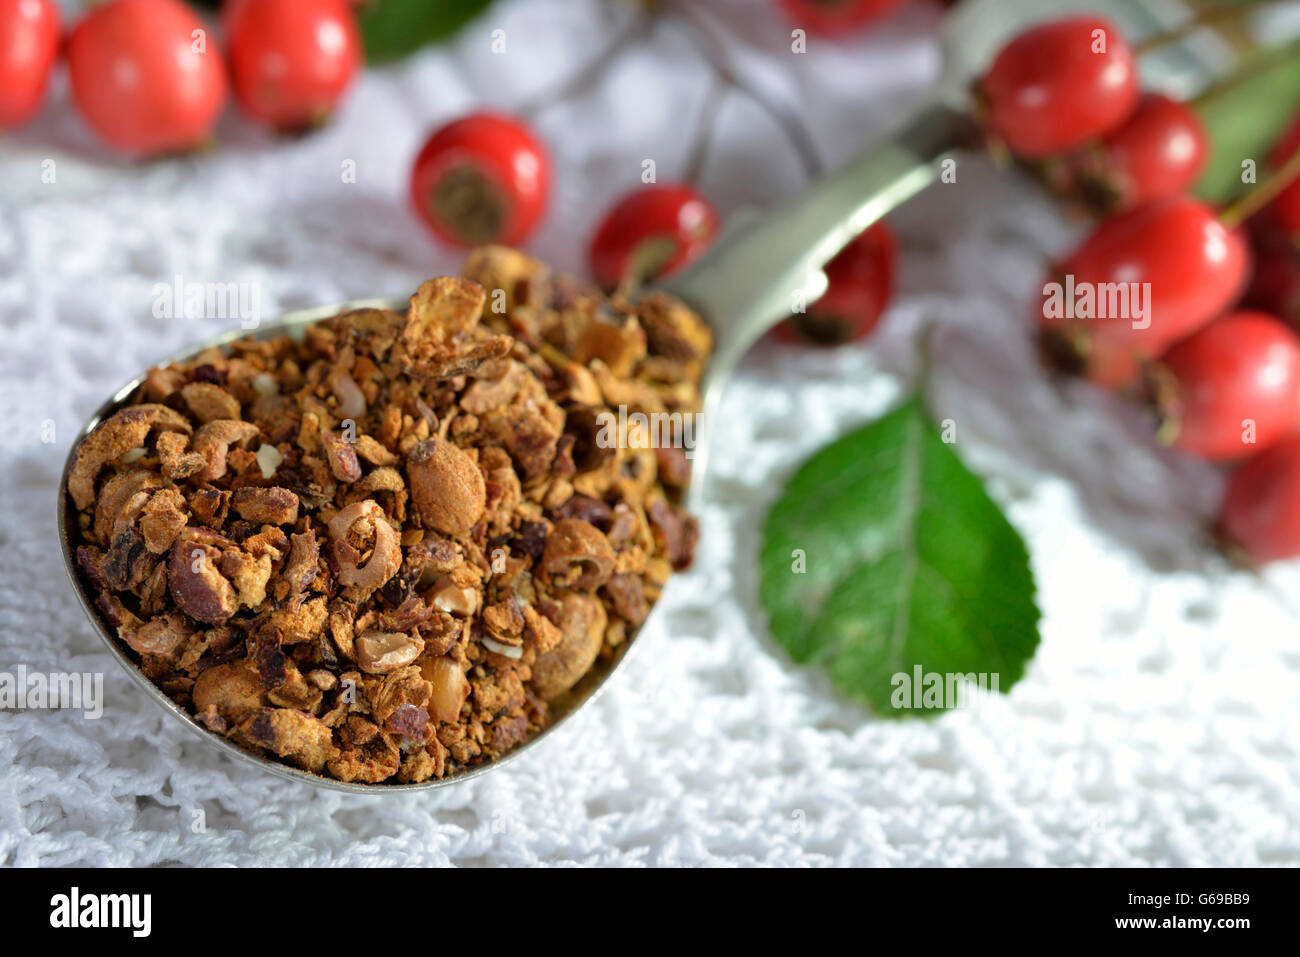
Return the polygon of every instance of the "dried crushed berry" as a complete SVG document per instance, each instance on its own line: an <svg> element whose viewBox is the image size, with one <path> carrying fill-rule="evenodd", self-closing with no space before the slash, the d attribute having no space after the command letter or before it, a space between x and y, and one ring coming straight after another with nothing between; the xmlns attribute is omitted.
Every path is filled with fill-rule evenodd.
<svg viewBox="0 0 1300 957"><path fill-rule="evenodd" d="M300 339L242 340L149 373L137 397L80 443L69 478L78 569L99 610L146 674L206 729L248 749L341 781L420 782L495 760L548 725L550 702L573 687L600 656L625 642L656 602L669 568L686 567L694 547L695 524L678 503L684 475L678 455L596 442L598 416L625 404L630 412L695 414L712 335L696 314L662 294L610 299L512 249L485 246L470 255L463 278L431 279L413 296L408 314L367 308L322 321ZM505 290L509 308L503 315L488 308L487 290Z"/></svg>

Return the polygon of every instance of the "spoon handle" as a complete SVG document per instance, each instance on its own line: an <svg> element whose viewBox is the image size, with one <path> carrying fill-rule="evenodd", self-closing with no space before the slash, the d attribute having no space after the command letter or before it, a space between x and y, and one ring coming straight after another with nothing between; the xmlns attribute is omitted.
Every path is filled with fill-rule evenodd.
<svg viewBox="0 0 1300 957"><path fill-rule="evenodd" d="M722 381L752 342L791 312L797 296L811 305L827 287L822 267L853 238L940 177L943 161L965 141L972 122L965 116L939 104L921 111L890 141L860 153L838 169L764 213L741 218L687 269L665 281L661 287L693 306L714 327L716 344L708 375L710 385Z"/></svg>

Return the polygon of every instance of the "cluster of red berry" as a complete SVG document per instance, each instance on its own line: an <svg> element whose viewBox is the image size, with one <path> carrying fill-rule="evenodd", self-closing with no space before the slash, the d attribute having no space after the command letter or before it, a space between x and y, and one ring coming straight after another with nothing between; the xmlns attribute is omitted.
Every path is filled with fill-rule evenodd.
<svg viewBox="0 0 1300 957"><path fill-rule="evenodd" d="M365 59L348 0L227 0L221 16L228 57L224 57L200 18L180 0L108 0L90 10L70 31L64 48L74 101L83 118L107 145L130 155L148 156L192 150L206 143L231 91L244 115L282 131L298 131L324 121L330 115ZM0 129L16 127L39 111L61 47L59 12L53 0L0 0Z"/></svg>
<svg viewBox="0 0 1300 957"><path fill-rule="evenodd" d="M1097 206L1106 216L1080 245L1058 262L1044 290L1085 290L1094 298L1086 310L1041 307L1036 312L1045 353L1057 364L1106 388L1134 391L1153 402L1161 421L1159 438L1187 452L1219 463L1251 459L1233 474L1220 516L1220 531L1227 546L1255 562L1300 555L1300 340L1290 325L1268 311L1235 307L1248 286L1253 258L1249 236L1236 208L1219 211L1185 193L1204 166L1209 141L1195 113L1184 104L1139 90L1134 50L1112 23L1097 17L1077 17L1034 27L1007 43L977 87L980 117L993 142L1023 161L1038 164L1049 182ZM1129 290L1146 305L1114 316L1102 306L1103 294ZM1294 217L1300 201L1284 193L1286 206L1268 214ZM1283 143L1286 158L1295 151L1296 143ZM1111 296L1110 302L1131 302L1127 296ZM1273 229L1256 228L1256 234L1272 236Z"/></svg>

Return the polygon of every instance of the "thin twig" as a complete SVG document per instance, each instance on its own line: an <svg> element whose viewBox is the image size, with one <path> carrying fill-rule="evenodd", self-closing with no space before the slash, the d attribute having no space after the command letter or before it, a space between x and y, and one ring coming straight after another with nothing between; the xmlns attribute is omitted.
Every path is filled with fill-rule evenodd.
<svg viewBox="0 0 1300 957"><path fill-rule="evenodd" d="M1171 30L1148 38L1135 45L1135 53L1141 54L1161 46L1180 43L1203 28L1207 28L1234 21L1258 7L1278 4L1282 0L1243 0L1243 2L1221 6L1197 13L1194 17Z"/></svg>
<svg viewBox="0 0 1300 957"><path fill-rule="evenodd" d="M631 45L649 34L657 13L642 10L633 14L630 21L619 34L600 53L574 74L550 90L536 95L515 109L517 115L530 118L534 117L547 107L561 103L586 91L601 77L612 62Z"/></svg>
<svg viewBox="0 0 1300 957"><path fill-rule="evenodd" d="M664 7L679 15L679 19L671 19L664 22L685 26L683 33L713 70L717 78L723 83L746 96L765 113L782 131L799 157L805 175L810 181L820 176L823 166L810 133L797 113L786 106L770 99L741 80L733 68L711 24L688 2L665 0Z"/></svg>
<svg viewBox="0 0 1300 957"><path fill-rule="evenodd" d="M1300 54L1300 38L1280 46L1263 51L1257 56L1247 61L1242 67L1219 79L1203 90L1187 103L1191 106L1200 106L1234 89L1265 71L1291 59Z"/></svg>
<svg viewBox="0 0 1300 957"><path fill-rule="evenodd" d="M1219 219L1227 227L1234 228L1255 214L1270 202L1300 175L1300 146L1291 153L1284 163L1269 173L1267 177L1253 189L1237 198L1219 214Z"/></svg>
<svg viewBox="0 0 1300 957"><path fill-rule="evenodd" d="M702 175L713 138L713 128L721 105L730 86L714 75L711 82L698 118L691 153L682 172L681 181L692 186L697 186Z"/></svg>

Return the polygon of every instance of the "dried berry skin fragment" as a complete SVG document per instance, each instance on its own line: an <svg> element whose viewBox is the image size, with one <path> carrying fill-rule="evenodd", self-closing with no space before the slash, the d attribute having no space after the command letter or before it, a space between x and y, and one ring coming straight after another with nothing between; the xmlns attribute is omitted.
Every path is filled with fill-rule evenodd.
<svg viewBox="0 0 1300 957"><path fill-rule="evenodd" d="M346 547L346 536L358 520L367 521L374 531L374 547L370 558L362 567L350 558L339 558L338 580L341 584L368 590L375 590L389 580L401 565L400 539L381 509L373 500L362 500L340 511L329 524L329 534L336 547L336 554Z"/></svg>
<svg viewBox="0 0 1300 957"><path fill-rule="evenodd" d="M79 445L68 482L68 488L77 508L86 508L94 500L94 482L100 470L112 460L140 446L152 428L189 432L193 427L175 411L160 405L146 404L127 408L115 414L99 426Z"/></svg>
<svg viewBox="0 0 1300 957"><path fill-rule="evenodd" d="M556 583L582 590L594 590L609 580L614 568L614 556L613 551L603 533L593 525L578 519L563 519L555 524L547 538L541 561L542 573L551 577Z"/></svg>
<svg viewBox="0 0 1300 957"><path fill-rule="evenodd" d="M355 645L357 662L363 671L372 674L388 674L413 662L423 649L423 640L403 633L368 632L355 638Z"/></svg>
<svg viewBox="0 0 1300 957"><path fill-rule="evenodd" d="M200 622L215 623L224 621L232 616L239 606L234 586L220 572L218 564L222 554L219 549L193 541L181 539L173 545L169 563L169 578L171 593L178 607L192 618Z"/></svg>
<svg viewBox="0 0 1300 957"><path fill-rule="evenodd" d="M338 750L333 744L331 731L316 718L303 712L286 708L264 708L256 712L240 725L240 729L249 740L270 750L307 771L319 772L327 761L337 756Z"/></svg>
<svg viewBox="0 0 1300 957"><path fill-rule="evenodd" d="M233 725L242 722L267 704L266 691L255 671L244 662L214 665L200 674L195 684L193 694L196 709L201 712L211 707L227 722Z"/></svg>
<svg viewBox="0 0 1300 957"><path fill-rule="evenodd" d="M553 621L561 629L561 642L554 650L538 658L533 669L533 686L544 699L550 700L569 690L590 668L599 652L603 640L607 616L604 607L598 600L584 594L572 593L563 597L555 611Z"/></svg>
<svg viewBox="0 0 1300 957"><path fill-rule="evenodd" d="M236 489L231 501L231 506L240 516L253 522L280 525L291 524L296 521L298 516L299 502L297 495L290 490L278 487L262 488L254 487Z"/></svg>

